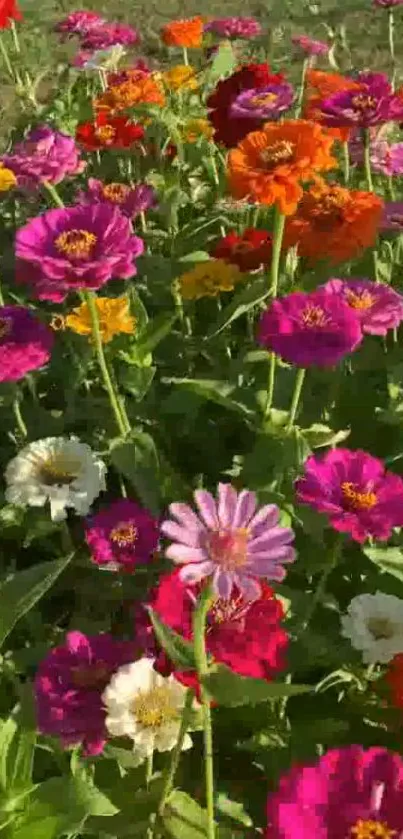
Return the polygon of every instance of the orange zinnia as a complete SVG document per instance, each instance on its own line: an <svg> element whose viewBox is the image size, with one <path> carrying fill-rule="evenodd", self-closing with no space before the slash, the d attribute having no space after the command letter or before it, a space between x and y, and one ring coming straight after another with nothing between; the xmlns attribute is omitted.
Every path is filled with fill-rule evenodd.
<svg viewBox="0 0 403 839"><path fill-rule="evenodd" d="M236 199L249 198L258 203L266 205L278 204L280 212L292 216L303 193L301 182L312 180L317 172L330 169L337 165L336 160L330 155L333 140L318 124L303 120L289 120L282 123L267 123L262 130L249 133L229 154L227 174L231 193Z"/></svg>
<svg viewBox="0 0 403 839"><path fill-rule="evenodd" d="M343 90L349 90L360 87L352 80L347 78L340 74L321 71L312 69L308 69L306 75L306 97L303 112L303 116L307 119L313 120L320 123L322 115L321 104L323 100ZM351 129L346 127L340 128L326 127L326 131L335 139L345 142L349 139Z"/></svg>
<svg viewBox="0 0 403 839"><path fill-rule="evenodd" d="M160 106L164 106L165 102L165 97L162 89L159 83L154 79L152 75L142 75L115 85L109 86L105 92L95 101L95 107L97 111L105 111L109 113L119 113L137 105L148 104L152 104Z"/></svg>
<svg viewBox="0 0 403 839"><path fill-rule="evenodd" d="M161 34L161 38L164 44L168 46L173 46L187 48L199 48L202 42L204 22L202 16L198 16L193 18L173 21L162 27Z"/></svg>
<svg viewBox="0 0 403 839"><path fill-rule="evenodd" d="M347 261L356 257L362 250L375 244L384 205L380 197L370 192L349 190L338 185L317 182L304 196L295 216L287 220L284 239L284 247L298 246L298 253L312 263L322 259L335 264Z"/></svg>

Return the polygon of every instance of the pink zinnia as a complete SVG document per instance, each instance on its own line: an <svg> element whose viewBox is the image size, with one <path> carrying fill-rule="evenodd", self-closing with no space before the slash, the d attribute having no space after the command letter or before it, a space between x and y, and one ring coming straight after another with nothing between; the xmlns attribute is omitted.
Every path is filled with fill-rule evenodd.
<svg viewBox="0 0 403 839"><path fill-rule="evenodd" d="M88 206L77 206L50 210L31 220L16 232L15 249L17 261L17 281L30 284L37 299L62 301L69 291L81 289L97 289L113 278L129 278L136 274L134 259L143 252L143 243L141 239L133 235L129 219L124 216L117 207L101 203Z"/></svg>
<svg viewBox="0 0 403 839"><path fill-rule="evenodd" d="M102 700L102 693L116 670L123 665L132 662L135 658L135 648L133 642L119 641L107 634L87 636L77 630L67 634L65 643L51 650L41 663L36 675L34 688L36 701L38 725L39 730L46 735L60 738L62 746L66 748L82 745L86 755L95 755L102 752L107 736L105 725L105 712Z"/></svg>
<svg viewBox="0 0 403 839"><path fill-rule="evenodd" d="M41 367L49 361L54 340L54 335L51 329L36 318L32 311L26 308L12 305L0 307L0 381L18 381L28 373Z"/></svg>
<svg viewBox="0 0 403 839"><path fill-rule="evenodd" d="M390 9L396 7L400 5L403 5L403 0L373 0L374 6L384 8Z"/></svg>
<svg viewBox="0 0 403 839"><path fill-rule="evenodd" d="M295 292L272 302L260 319L257 339L260 344L279 355L285 360L300 367L332 367L357 347L362 338L360 322L353 310L341 299L332 298L324 289L312 292Z"/></svg>
<svg viewBox="0 0 403 839"><path fill-rule="evenodd" d="M3 155L0 159L4 166L13 171L17 179L18 186L29 189L33 189L44 182L57 185L67 177L71 177L82 173L86 166L85 162L80 159L80 150L77 146L74 138L54 129L47 125L42 125L30 131L23 141L19 143L7 154Z"/></svg>
<svg viewBox="0 0 403 839"><path fill-rule="evenodd" d="M388 231L403 232L403 202L395 201L391 202L385 202L383 214L380 226L380 231Z"/></svg>
<svg viewBox="0 0 403 839"><path fill-rule="evenodd" d="M328 44L305 35L297 35L292 37L292 42L295 46L299 47L302 52L309 56L322 55L328 55L330 48Z"/></svg>
<svg viewBox="0 0 403 839"><path fill-rule="evenodd" d="M123 24L117 23L107 23L89 29L85 34L81 42L81 46L84 51L94 52L118 45L123 45L128 46L136 44L140 41L140 36L137 30Z"/></svg>
<svg viewBox="0 0 403 839"><path fill-rule="evenodd" d="M323 287L327 291L337 294L353 309L361 324L362 331L369 334L380 335L386 335L388 330L398 327L403 319L403 297L388 286L381 283L376 283L370 280L350 279L333 279L327 282Z"/></svg>
<svg viewBox="0 0 403 839"><path fill-rule="evenodd" d="M153 207L157 204L155 189L147 184L138 184L134 186L130 186L122 183L104 183L100 180L89 178L86 191L80 191L77 197L77 203L83 205L89 205L99 203L103 203L117 205L124 215L133 218Z"/></svg>
<svg viewBox="0 0 403 839"><path fill-rule="evenodd" d="M371 167L373 171L391 177L403 174L403 143L389 143L387 140L375 135L370 142L370 155ZM349 142L350 161L354 164L364 165L364 150L362 137L358 135L352 137Z"/></svg>
<svg viewBox="0 0 403 839"><path fill-rule="evenodd" d="M333 449L321 457L312 454L305 462L303 476L297 480L295 486L298 502L306 504L327 515L332 526L337 531L349 533L354 540L362 543L369 537L383 541L389 538L393 528L403 526L403 480L393 473L386 471L382 461L361 450Z"/></svg>
<svg viewBox="0 0 403 839"><path fill-rule="evenodd" d="M357 744L344 747L330 750L310 764L293 766L289 772L281 777L276 791L269 793L267 804L268 825L266 839L310 839L314 836L323 839L393 839L403 836L403 761L401 756L382 747L365 748Z"/></svg>
<svg viewBox="0 0 403 839"><path fill-rule="evenodd" d="M243 17L234 16L225 18L216 18L207 22L204 26L204 31L213 33L222 38L249 39L260 35L262 30L261 26L255 18L251 17Z"/></svg>
<svg viewBox="0 0 403 839"><path fill-rule="evenodd" d="M244 490L239 493L229 484L218 484L218 501L207 490L197 490L194 494L199 516L188 504L174 503L170 505L169 510L173 518L162 522L161 532L173 542L166 550L166 556L184 567L180 571L180 579L186 583L195 583L207 578L212 578L214 590L219 597L229 600L235 585L243 597L250 600L260 596L261 589L255 577L264 577L270 580L282 581L286 573L283 564L295 561L295 552L291 544L294 539L294 531L279 525L279 508L273 504L265 506L257 511L256 493Z"/></svg>
<svg viewBox="0 0 403 839"><path fill-rule="evenodd" d="M62 35L62 37L67 38L74 35L85 36L92 28L97 27L106 23L105 19L93 12L83 10L70 13L67 17L61 20L54 28L56 32Z"/></svg>
<svg viewBox="0 0 403 839"><path fill-rule="evenodd" d="M149 512L134 501L127 499L121 499L111 503L109 507L100 511L89 519L86 525L85 532L86 541L90 549L93 561L97 564L111 570L133 571L137 565L146 563L151 561L158 545L159 534L158 525L156 521Z"/></svg>
<svg viewBox="0 0 403 839"><path fill-rule="evenodd" d="M403 101L393 93L391 85L386 75L381 73L369 73L360 73L354 80L361 87L350 90L344 90L334 94L320 104L322 124L332 127L354 127L367 128L393 121L401 121L403 117Z"/></svg>

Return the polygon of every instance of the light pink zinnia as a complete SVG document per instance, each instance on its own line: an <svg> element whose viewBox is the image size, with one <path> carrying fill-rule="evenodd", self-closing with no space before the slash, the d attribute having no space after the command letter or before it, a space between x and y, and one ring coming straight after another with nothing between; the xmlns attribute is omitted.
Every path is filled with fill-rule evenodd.
<svg viewBox="0 0 403 839"><path fill-rule="evenodd" d="M186 583L195 583L211 576L214 590L219 597L228 600L235 585L246 600L253 600L260 596L261 589L256 577L262 577L280 582L286 574L283 564L295 561L295 552L291 544L295 538L293 530L279 525L279 508L273 504L264 506L257 512L257 502L255 493L244 489L239 493L229 484L219 483L217 502L207 490L196 490L194 497L199 516L185 503L172 503L169 510L173 518L164 521L161 526L162 533L173 541L166 551L166 556L182 566L179 579Z"/></svg>
<svg viewBox="0 0 403 839"><path fill-rule="evenodd" d="M359 319L363 333L378 335L386 335L388 330L398 327L403 319L403 297L387 285L364 279L340 279L336 278L327 282L323 287L327 291L335 294L346 302L354 311Z"/></svg>

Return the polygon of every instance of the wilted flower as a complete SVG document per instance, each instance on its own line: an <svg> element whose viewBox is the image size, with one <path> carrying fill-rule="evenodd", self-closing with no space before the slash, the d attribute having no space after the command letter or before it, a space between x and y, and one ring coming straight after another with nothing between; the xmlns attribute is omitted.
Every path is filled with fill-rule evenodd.
<svg viewBox="0 0 403 839"><path fill-rule="evenodd" d="M379 591L375 594L361 594L353 598L348 607L347 614L341 617L342 635L350 640L353 647L361 652L364 664L387 663L398 653L403 652L403 599Z"/></svg>
<svg viewBox="0 0 403 839"><path fill-rule="evenodd" d="M105 488L106 465L94 453L88 445L80 442L75 438L49 437L30 443L20 451L18 455L8 463L5 474L7 487L6 498L8 502L20 506L42 507L49 501L52 521L61 521L67 517L67 508L73 508L80 516L87 515L93 502Z"/></svg>
<svg viewBox="0 0 403 839"><path fill-rule="evenodd" d="M382 283L376 283L370 280L349 278L347 279L332 279L323 286L325 290L336 294L344 300L354 311L360 322L362 331L367 334L386 335L388 330L398 327L403 319L403 297L390 287Z"/></svg>
<svg viewBox="0 0 403 839"><path fill-rule="evenodd" d="M260 23L253 17L232 16L224 18L215 18L204 24L204 31L213 33L221 38L248 39L259 36L262 31Z"/></svg>
<svg viewBox="0 0 403 839"><path fill-rule="evenodd" d="M137 565L147 563L151 561L158 545L159 533L157 522L147 510L134 501L127 499L115 500L109 507L102 510L93 516L87 522L85 530L86 541L90 549L93 561L98 565L113 570L134 571Z"/></svg>
<svg viewBox="0 0 403 839"><path fill-rule="evenodd" d="M292 43L300 49L305 54L310 56L323 55L328 55L330 48L328 44L305 35L297 35L292 37Z"/></svg>
<svg viewBox="0 0 403 839"><path fill-rule="evenodd" d="M77 197L77 203L83 205L90 205L99 203L103 203L117 205L122 213L130 218L134 218L149 209L156 206L157 202L155 190L150 186L146 184L138 184L131 186L121 183L109 183L105 184L100 180L89 178L86 191L80 191Z"/></svg>
<svg viewBox="0 0 403 839"><path fill-rule="evenodd" d="M26 308L12 305L0 307L0 381L16 381L22 378L28 373L43 366L49 361L54 340L52 331L37 319L33 312Z"/></svg>
<svg viewBox="0 0 403 839"><path fill-rule="evenodd" d="M271 84L264 88L246 90L239 94L233 101L230 108L230 117L243 118L249 118L261 121L275 119L291 107L295 96L291 84L285 83Z"/></svg>
<svg viewBox="0 0 403 839"><path fill-rule="evenodd" d="M136 322L134 317L130 315L130 305L127 297L112 298L100 297L96 297L94 300L98 315L99 325L101 337L103 343L109 343L117 334L133 334L135 330L135 326ZM88 336L92 336L92 318L88 305L85 301L71 313L66 316L64 322L65 326L78 334Z"/></svg>
<svg viewBox="0 0 403 839"><path fill-rule="evenodd" d="M235 231L231 231L214 245L211 251L211 255L216 259L220 259L232 264L237 265L241 272L246 272L256 270L262 266L270 264L272 253L272 236L266 231L253 228L248 228L240 235Z"/></svg>
<svg viewBox="0 0 403 839"><path fill-rule="evenodd" d="M221 259L215 259L198 263L195 267L178 278L178 283L181 295L186 300L195 300L204 297L216 297L221 292L232 291L237 283L242 281L243 277L237 266L229 263Z"/></svg>
<svg viewBox="0 0 403 839"><path fill-rule="evenodd" d="M74 138L54 129L47 125L42 125L32 130L21 143L17 144L9 153L2 156L1 163L14 173L18 186L32 189L45 182L56 185L66 178L82 173L85 168L86 163L80 159L80 151L77 147Z"/></svg>

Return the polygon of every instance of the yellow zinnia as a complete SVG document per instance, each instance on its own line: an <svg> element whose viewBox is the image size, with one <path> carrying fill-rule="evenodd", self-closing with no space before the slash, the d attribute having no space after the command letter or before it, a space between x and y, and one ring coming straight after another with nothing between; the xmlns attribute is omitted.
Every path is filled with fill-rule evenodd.
<svg viewBox="0 0 403 839"><path fill-rule="evenodd" d="M7 168L0 162L0 192L6 192L14 188L17 184L17 179L13 171Z"/></svg>
<svg viewBox="0 0 403 839"><path fill-rule="evenodd" d="M129 302L126 297L122 297L113 299L104 297L97 297L95 301L99 320L101 337L103 343L108 343L117 335L121 333L132 334L135 330L136 322L134 317L130 315ZM92 324L90 312L87 303L83 303L65 318L65 326L78 334L91 336L92 332Z"/></svg>
<svg viewBox="0 0 403 839"><path fill-rule="evenodd" d="M185 142L194 143L201 137L203 137L209 141L213 138L214 130L207 118L190 118L185 124L183 128L182 135Z"/></svg>
<svg viewBox="0 0 403 839"><path fill-rule="evenodd" d="M195 90L198 86L194 68L187 65L176 65L162 74L161 73L161 78L166 87L175 91L180 89Z"/></svg>
<svg viewBox="0 0 403 839"><path fill-rule="evenodd" d="M233 290L236 284L244 278L238 267L234 265L218 259L214 259L198 263L192 270L182 275L178 278L178 286L184 300L195 300L204 297L215 297L221 292L229 291Z"/></svg>

